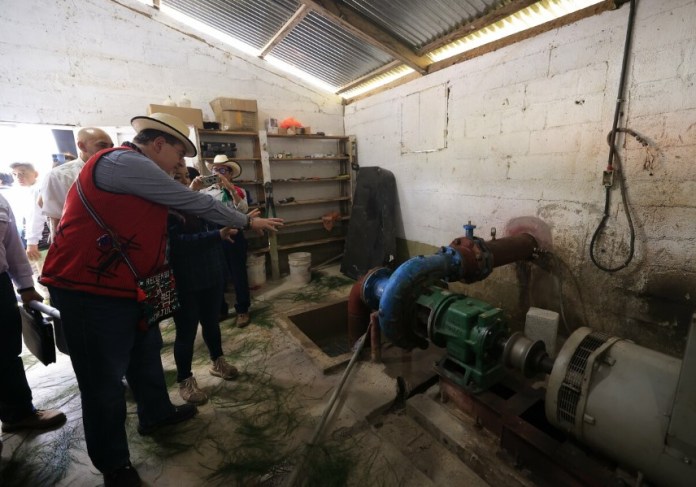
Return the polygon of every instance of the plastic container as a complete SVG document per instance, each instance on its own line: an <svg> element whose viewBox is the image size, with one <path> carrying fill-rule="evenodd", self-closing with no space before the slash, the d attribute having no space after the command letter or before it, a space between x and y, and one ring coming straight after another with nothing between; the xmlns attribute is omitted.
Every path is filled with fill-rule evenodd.
<svg viewBox="0 0 696 487"><path fill-rule="evenodd" d="M311 264L311 253L307 252L296 252L288 255L288 260L290 272L290 276L289 277L292 282L301 283L305 284L310 282L311 278L310 268Z"/></svg>
<svg viewBox="0 0 696 487"><path fill-rule="evenodd" d="M258 254L250 254L247 258L247 264L248 284L250 289L259 289L266 281L266 277L265 254L262 253Z"/></svg>

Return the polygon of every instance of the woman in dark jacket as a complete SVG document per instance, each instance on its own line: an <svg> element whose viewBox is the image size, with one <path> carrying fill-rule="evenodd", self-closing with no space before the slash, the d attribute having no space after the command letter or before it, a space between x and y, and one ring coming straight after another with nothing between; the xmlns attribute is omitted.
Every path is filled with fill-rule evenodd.
<svg viewBox="0 0 696 487"><path fill-rule="evenodd" d="M228 380L238 376L238 370L226 361L223 355L219 322L219 311L223 294L225 259L220 241L231 241L238 230L230 227L219 228L195 216L171 211L169 216L170 262L175 277L177 290L181 307L173 316L176 329L174 352L180 396L186 401L195 404L203 404L209 398L198 386L191 370L194 344L199 321L202 327L203 338L208 348L212 365L209 371L212 375ZM186 167L179 167L174 172L174 178L186 186L191 183Z"/></svg>

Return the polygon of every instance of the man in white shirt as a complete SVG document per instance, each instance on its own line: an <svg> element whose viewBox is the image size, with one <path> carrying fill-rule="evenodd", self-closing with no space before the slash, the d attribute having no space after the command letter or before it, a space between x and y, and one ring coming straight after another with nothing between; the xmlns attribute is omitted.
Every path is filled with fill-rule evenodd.
<svg viewBox="0 0 696 487"><path fill-rule="evenodd" d="M37 179L39 174L31 163L23 162L17 162L10 165L16 184L12 190L11 204L17 217L17 225L28 258L32 268L38 289L47 297L47 290L38 284L38 277L40 276L43 263L49 244L49 232L45 217L41 213L38 203L40 185Z"/></svg>
<svg viewBox="0 0 696 487"><path fill-rule="evenodd" d="M41 190L42 207L42 214L48 218L51 233L53 237L57 225L61 217L68 190L75 180L89 158L96 153L104 149L113 147L113 142L109 135L101 129L91 127L82 129L78 132L76 141L79 152L79 158L56 167L52 169L44 180Z"/></svg>

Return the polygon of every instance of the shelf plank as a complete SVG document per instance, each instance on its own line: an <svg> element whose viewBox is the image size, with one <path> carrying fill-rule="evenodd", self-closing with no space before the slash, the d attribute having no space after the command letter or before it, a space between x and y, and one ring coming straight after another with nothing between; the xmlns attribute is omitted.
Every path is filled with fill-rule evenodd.
<svg viewBox="0 0 696 487"><path fill-rule="evenodd" d="M310 134L297 134L293 135L281 134L267 134L267 138L278 138L305 139L328 140L339 140L348 141L349 137L345 136L322 135Z"/></svg>
<svg viewBox="0 0 696 487"><path fill-rule="evenodd" d="M285 228L317 224L322 224L323 222L321 218L316 219L312 219L289 221L285 221L284 225L279 230L281 231ZM338 220L342 221L346 221L350 220L350 216L343 216Z"/></svg>
<svg viewBox="0 0 696 487"><path fill-rule="evenodd" d="M351 176L345 175L340 176L319 178L321 177L311 178L300 178L278 179L272 179L272 183L293 183L316 182L349 181Z"/></svg>
<svg viewBox="0 0 696 487"><path fill-rule="evenodd" d="M272 162L284 162L307 161L326 161L343 160L347 160L350 158L347 156L336 156L334 157L282 157L284 158L272 157L268 159Z"/></svg>
<svg viewBox="0 0 696 487"><path fill-rule="evenodd" d="M228 131L205 129L198 129L199 135L224 136L229 136L252 137L258 137L258 132L248 131Z"/></svg>
<svg viewBox="0 0 696 487"><path fill-rule="evenodd" d="M278 250L286 250L298 248L305 247L320 245L333 242L344 241L346 237L334 237L323 239L307 241L303 241L291 244L278 245Z"/></svg>
<svg viewBox="0 0 696 487"><path fill-rule="evenodd" d="M261 157L233 157L227 159L237 162L252 161L257 162L261 161ZM212 163L214 159L214 157L204 157L202 158L205 162L209 162Z"/></svg>
<svg viewBox="0 0 696 487"><path fill-rule="evenodd" d="M331 202L342 201L347 201L351 199L348 195L344 197L330 198L321 199L301 200L296 200L292 202L286 203L280 203L276 202L275 205L278 207L284 207L305 205L318 204Z"/></svg>

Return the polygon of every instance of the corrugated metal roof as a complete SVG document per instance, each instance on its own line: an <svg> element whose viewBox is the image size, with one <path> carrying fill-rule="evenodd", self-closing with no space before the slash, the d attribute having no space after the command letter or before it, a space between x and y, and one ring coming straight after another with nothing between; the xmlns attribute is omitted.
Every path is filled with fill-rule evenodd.
<svg viewBox="0 0 696 487"><path fill-rule="evenodd" d="M510 3L510 0L405 0L392 1L388 0L343 0L345 4L353 8L413 48L417 50L457 28L478 18L492 10L504 4Z"/></svg>
<svg viewBox="0 0 696 487"><path fill-rule="evenodd" d="M480 35L477 30L491 21L491 29L497 29L501 19L535 3L528 0L207 0L160 0L160 4L256 49L261 56L270 55L342 92L351 93L368 78L388 79L395 74L417 71L423 75L430 71L431 64L464 49L465 36ZM532 9L544 11L561 11L559 5L575 1L588 3L599 2L609 8L613 2L609 0L540 0Z"/></svg>
<svg viewBox="0 0 696 487"><path fill-rule="evenodd" d="M392 61L392 57L358 39L315 13L309 13L292 32L272 50L272 55L307 72L333 86L340 87Z"/></svg>
<svg viewBox="0 0 696 487"><path fill-rule="evenodd" d="M161 3L234 38L242 41L257 49L261 49L267 42L284 24L300 5L297 0L194 0L162 0Z"/></svg>

